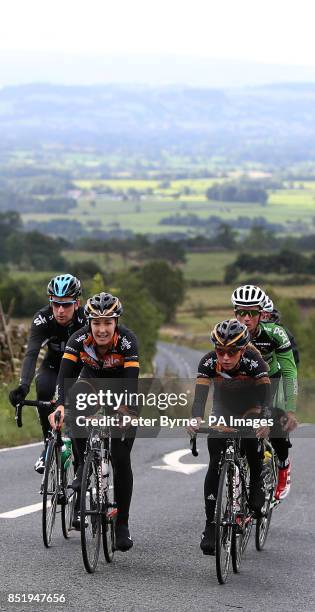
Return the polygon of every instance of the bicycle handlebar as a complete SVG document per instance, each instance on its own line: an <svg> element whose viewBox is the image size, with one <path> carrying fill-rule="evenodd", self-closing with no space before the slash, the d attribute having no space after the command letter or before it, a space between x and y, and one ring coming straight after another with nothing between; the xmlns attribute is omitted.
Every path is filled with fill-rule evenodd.
<svg viewBox="0 0 315 612"><path fill-rule="evenodd" d="M21 428L23 424L22 421L22 410L23 406L31 406L39 408L49 408L53 406L53 403L50 401L27 400L23 400L23 401L16 405L15 414L15 420L18 427Z"/></svg>

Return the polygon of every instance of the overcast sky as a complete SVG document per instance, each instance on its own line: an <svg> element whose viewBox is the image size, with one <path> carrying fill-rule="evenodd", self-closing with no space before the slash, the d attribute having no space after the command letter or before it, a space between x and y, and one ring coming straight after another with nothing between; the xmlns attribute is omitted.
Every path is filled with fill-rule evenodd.
<svg viewBox="0 0 315 612"><path fill-rule="evenodd" d="M0 24L0 51L57 51L74 55L165 54L200 56L212 58L230 58L250 60L276 64L315 65L315 46L314 42L315 4L312 0L51 0L11 0L2 4Z"/></svg>

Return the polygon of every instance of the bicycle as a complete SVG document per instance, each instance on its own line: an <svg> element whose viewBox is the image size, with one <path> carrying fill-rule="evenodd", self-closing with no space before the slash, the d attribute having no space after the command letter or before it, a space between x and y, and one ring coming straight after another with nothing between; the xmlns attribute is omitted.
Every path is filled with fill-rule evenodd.
<svg viewBox="0 0 315 612"><path fill-rule="evenodd" d="M72 528L72 523L76 498L76 494L70 485L74 477L73 458L72 456L67 469L63 464L61 457L63 442L60 429L48 433L48 442L45 460L45 468L44 475L40 491L43 497L42 516L42 534L45 547L49 548L51 545L57 510L57 505L61 506L61 515L62 531L65 538L68 539ZM23 406L33 406L39 408L50 408L54 405L49 401L25 400L16 406L16 410L15 419L18 427L22 427L22 410ZM56 425L60 420L60 413L57 412L55 418Z"/></svg>
<svg viewBox="0 0 315 612"><path fill-rule="evenodd" d="M263 441L264 447L264 456L263 477L263 481L265 493L265 503L262 509L262 515L257 518L256 524L255 541L256 548L259 552L263 549L267 539L273 510L279 503L274 497L278 479L278 467L275 452L269 441L265 440Z"/></svg>
<svg viewBox="0 0 315 612"><path fill-rule="evenodd" d="M114 496L113 470L110 447L110 428L103 429L92 427L86 446L84 467L82 476L80 514L81 546L84 565L87 573L94 573L98 563L101 541L102 537L104 555L107 562L112 562L115 550L115 527L117 512L117 507Z"/></svg>
<svg viewBox="0 0 315 612"><path fill-rule="evenodd" d="M209 435L211 429L218 435L226 439L225 449L222 453L219 469L219 481L215 513L215 546L216 568L217 577L220 584L224 584L228 576L231 558L234 573L239 573L242 558L249 540L252 528L254 515L249 508L249 467L246 459L241 452L241 446L240 431L230 428L200 428L197 433L205 433ZM191 436L191 449L193 456L198 456L196 444L196 436Z"/></svg>

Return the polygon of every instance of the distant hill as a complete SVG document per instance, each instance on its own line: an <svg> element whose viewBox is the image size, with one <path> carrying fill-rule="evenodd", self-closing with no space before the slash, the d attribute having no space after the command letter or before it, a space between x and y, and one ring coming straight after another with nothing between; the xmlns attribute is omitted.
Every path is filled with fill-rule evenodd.
<svg viewBox="0 0 315 612"><path fill-rule="evenodd" d="M159 155L163 149L178 154L222 155L237 160L255 160L273 163L315 159L315 83L285 83L274 85L237 89L204 89L193 87L157 87L118 85L72 86L38 84L5 87L0 92L0 151L13 147L52 145L60 145L64 147L92 147L104 152L141 153L148 155Z"/></svg>
<svg viewBox="0 0 315 612"><path fill-rule="evenodd" d="M189 86L205 88L221 88L251 86L280 82L315 82L315 60L313 66L278 65L238 59L216 58L164 54L96 55L75 55L52 52L44 52L40 53L32 51L19 52L7 51L0 54L0 86L33 82L47 82L71 85L78 84L90 85L101 84L144 84L158 87L171 84L177 86Z"/></svg>

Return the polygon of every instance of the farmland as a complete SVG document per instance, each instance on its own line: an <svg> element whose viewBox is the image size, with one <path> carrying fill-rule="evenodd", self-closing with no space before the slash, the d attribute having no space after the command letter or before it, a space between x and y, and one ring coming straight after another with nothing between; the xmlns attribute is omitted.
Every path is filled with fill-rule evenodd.
<svg viewBox="0 0 315 612"><path fill-rule="evenodd" d="M76 180L75 184L78 190L77 206L66 214L30 212L23 214L23 220L40 222L63 219L79 221L87 230L91 231L96 228L106 230L117 227L137 233L149 233L160 234L172 232L189 233L196 233L196 228L173 221L171 225L165 222L165 217L176 216L183 217L193 214L204 220L212 215L218 216L224 221L232 221L238 217L247 217L251 219L262 216L270 223L280 223L287 226L287 231L299 232L299 227L295 228L294 224L302 224L307 227L313 227L315 215L315 181L291 184L290 188L270 191L267 206L261 206L252 203L208 201L205 194L208 187L223 179L185 179L165 183L153 180L138 180L129 178L110 180Z"/></svg>

